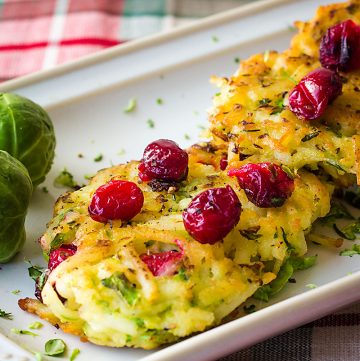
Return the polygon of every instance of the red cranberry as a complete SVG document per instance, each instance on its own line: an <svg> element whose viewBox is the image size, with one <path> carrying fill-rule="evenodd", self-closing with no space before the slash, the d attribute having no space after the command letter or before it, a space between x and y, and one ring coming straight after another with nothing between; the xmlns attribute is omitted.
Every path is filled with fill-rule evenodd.
<svg viewBox="0 0 360 361"><path fill-rule="evenodd" d="M295 113L298 117L312 120L320 117L324 112L328 104L341 94L342 88L341 78L337 74L331 70L322 68L318 68L305 76L291 91L289 97L289 106L291 111Z"/></svg>
<svg viewBox="0 0 360 361"><path fill-rule="evenodd" d="M225 155L220 159L220 163L219 165L221 170L225 170L227 167L228 163L227 156Z"/></svg>
<svg viewBox="0 0 360 361"><path fill-rule="evenodd" d="M144 202L144 197L140 188L134 182L119 180L112 180L98 188L93 196L88 210L91 217L94 221L105 223L109 220L122 220L127 221L131 219L140 212Z"/></svg>
<svg viewBox="0 0 360 361"><path fill-rule="evenodd" d="M219 241L225 237L239 221L241 210L241 204L236 194L228 184L225 188L215 188L206 190L195 197L188 206L187 210L183 212L183 222L186 229L192 237L201 243L206 243L213 244Z"/></svg>
<svg viewBox="0 0 360 361"><path fill-rule="evenodd" d="M157 179L177 181L182 181L187 177L188 169L188 154L173 141L164 139L160 139L151 143L145 148L142 161L139 167L139 175L141 180Z"/></svg>
<svg viewBox="0 0 360 361"><path fill-rule="evenodd" d="M70 244L65 244L52 251L49 256L48 268L51 272L52 271L64 261L71 256L72 256L76 253L77 249L76 245Z"/></svg>
<svg viewBox="0 0 360 361"><path fill-rule="evenodd" d="M139 256L147 266L154 276L164 276L173 275L177 270L180 262L183 256L182 252L178 252L173 250L169 251L151 254L143 254Z"/></svg>
<svg viewBox="0 0 360 361"><path fill-rule="evenodd" d="M329 28L321 40L320 49L320 61L323 67L334 70L348 71L358 69L360 68L360 27L351 20L347 20Z"/></svg>
<svg viewBox="0 0 360 361"><path fill-rule="evenodd" d="M229 176L236 176L241 187L245 192L248 199L257 206L261 208L279 207L283 205L286 199L290 197L294 189L294 180L279 166L275 164L265 162L265 163L252 164L252 163L247 164L238 169L231 169L228 173Z"/></svg>

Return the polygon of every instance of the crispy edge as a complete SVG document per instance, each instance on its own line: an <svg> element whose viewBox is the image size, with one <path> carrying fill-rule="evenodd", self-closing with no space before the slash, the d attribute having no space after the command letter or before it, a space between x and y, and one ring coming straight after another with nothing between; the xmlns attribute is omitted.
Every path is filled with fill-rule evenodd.
<svg viewBox="0 0 360 361"><path fill-rule="evenodd" d="M80 327L77 327L76 323L71 323L61 322L55 315L50 312L49 308L38 300L29 298L27 298L18 300L19 307L24 311L34 314L38 316L42 319L48 322L57 328L59 328L65 332L71 334L75 335L80 336L81 341L87 342L87 338L82 331Z"/></svg>

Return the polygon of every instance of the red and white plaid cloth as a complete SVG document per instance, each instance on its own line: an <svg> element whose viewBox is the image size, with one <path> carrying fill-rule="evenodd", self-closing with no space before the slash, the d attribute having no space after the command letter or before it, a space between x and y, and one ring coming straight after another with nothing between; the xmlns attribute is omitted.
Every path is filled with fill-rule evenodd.
<svg viewBox="0 0 360 361"><path fill-rule="evenodd" d="M189 0L174 1L158 0L0 0L0 81L6 80L51 67L135 38L161 31L165 31L181 23L194 21L199 17L209 15L213 13L243 4L252 0L199 0L195 1Z"/></svg>
<svg viewBox="0 0 360 361"><path fill-rule="evenodd" d="M180 24L196 20L196 18L201 17L240 5L251 0L0 0L0 81L6 80L54 66L132 39L160 31L164 31ZM360 361L360 304L347 309L286 333L222 359L222 361Z"/></svg>

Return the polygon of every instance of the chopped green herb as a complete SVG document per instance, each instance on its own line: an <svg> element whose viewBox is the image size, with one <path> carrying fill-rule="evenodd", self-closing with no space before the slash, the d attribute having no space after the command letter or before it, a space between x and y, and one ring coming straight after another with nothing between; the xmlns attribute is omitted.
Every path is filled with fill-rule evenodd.
<svg viewBox="0 0 360 361"><path fill-rule="evenodd" d="M30 262L31 267L28 268L28 273L31 278L32 278L35 282L39 276L41 276L45 269L39 266L33 265Z"/></svg>
<svg viewBox="0 0 360 361"><path fill-rule="evenodd" d="M30 331L26 330L21 330L16 328L12 328L11 331L13 333L21 335L38 336L38 334L36 334Z"/></svg>
<svg viewBox="0 0 360 361"><path fill-rule="evenodd" d="M212 38L212 40L214 43L219 42L219 38L217 36L213 35Z"/></svg>
<svg viewBox="0 0 360 361"><path fill-rule="evenodd" d="M21 291L17 289L18 290L14 290L10 292L15 295L16 295L20 293Z"/></svg>
<svg viewBox="0 0 360 361"><path fill-rule="evenodd" d="M155 123L152 119L148 119L147 122L148 127L150 128L154 128L155 127Z"/></svg>
<svg viewBox="0 0 360 361"><path fill-rule="evenodd" d="M252 304L248 306L244 306L243 309L245 313L250 314L256 311L256 306L253 304Z"/></svg>
<svg viewBox="0 0 360 361"><path fill-rule="evenodd" d="M0 309L0 318L5 318L3 319L11 320L13 319L13 315L10 313L5 312L4 310Z"/></svg>
<svg viewBox="0 0 360 361"><path fill-rule="evenodd" d="M45 193L49 193L49 192L48 188L44 186L44 187L41 188L42 192Z"/></svg>
<svg viewBox="0 0 360 361"><path fill-rule="evenodd" d="M360 187L357 186L352 189L354 190L346 190L343 197L345 201L354 207L358 209L360 209Z"/></svg>
<svg viewBox="0 0 360 361"><path fill-rule="evenodd" d="M126 154L126 152L124 148L123 148L119 150L117 154L117 155L122 156Z"/></svg>
<svg viewBox="0 0 360 361"><path fill-rule="evenodd" d="M267 98L262 98L264 99L260 99L258 102L258 104L259 108L264 107L265 107L271 103L271 99Z"/></svg>
<svg viewBox="0 0 360 361"><path fill-rule="evenodd" d="M77 187L77 183L74 181L74 177L73 176L70 172L69 173L65 167L64 169L54 180L54 186L60 188L64 187L73 188Z"/></svg>
<svg viewBox="0 0 360 361"><path fill-rule="evenodd" d="M350 213L344 206L342 203L338 202L333 202L332 201L330 210L328 214L324 217L320 219L320 222L324 224L331 224L335 222L336 220L341 219L354 219L354 218Z"/></svg>
<svg viewBox="0 0 360 361"><path fill-rule="evenodd" d="M339 229L335 223L333 226L335 231L339 236L344 238L348 240L355 240L356 238L356 234L360 233L360 220L358 220L354 222L340 229Z"/></svg>
<svg viewBox="0 0 360 361"><path fill-rule="evenodd" d="M285 107L284 102L284 97L282 97L274 101L275 106L273 108L270 114L271 115L277 114L282 112L283 111ZM286 92L284 95L285 96Z"/></svg>
<svg viewBox="0 0 360 361"><path fill-rule="evenodd" d="M341 172L346 172L346 170L342 167L335 161L333 160L330 160L326 161L326 163L334 167L338 170L343 171Z"/></svg>
<svg viewBox="0 0 360 361"><path fill-rule="evenodd" d="M59 339L52 339L48 341L47 341L45 345L45 354L51 356L56 356L61 355L65 352L66 346L63 340Z"/></svg>
<svg viewBox="0 0 360 361"><path fill-rule="evenodd" d="M31 263L30 262L31 267L28 268L28 273L29 275L35 282L40 291L41 291L45 284L47 277L46 269L43 268L38 266L31 265Z"/></svg>
<svg viewBox="0 0 360 361"><path fill-rule="evenodd" d="M162 105L163 103L163 99L159 98L158 97L156 101L158 105Z"/></svg>
<svg viewBox="0 0 360 361"><path fill-rule="evenodd" d="M308 284L305 286L310 289L314 289L317 288L317 285L312 283Z"/></svg>
<svg viewBox="0 0 360 361"><path fill-rule="evenodd" d="M302 142L306 142L318 136L321 132L319 131L320 130L316 131L312 133L310 133L304 136L301 140Z"/></svg>
<svg viewBox="0 0 360 361"><path fill-rule="evenodd" d="M136 317L132 319L136 324L137 326L141 328L145 326L145 324L143 320L143 319Z"/></svg>
<svg viewBox="0 0 360 361"><path fill-rule="evenodd" d="M125 113L129 113L134 111L136 109L137 105L137 100L135 98L131 98L128 103L127 107L124 110Z"/></svg>
<svg viewBox="0 0 360 361"><path fill-rule="evenodd" d="M119 292L123 297L129 305L134 305L137 300L139 296L137 289L135 284L133 284L128 280L124 274L120 273L116 273L108 278L101 280L104 287L110 288Z"/></svg>
<svg viewBox="0 0 360 361"><path fill-rule="evenodd" d="M351 257L355 255L360 255L360 244L354 244L351 249L347 249L343 250L339 253L341 257L342 256L347 256Z"/></svg>
<svg viewBox="0 0 360 361"><path fill-rule="evenodd" d="M284 172L292 179L296 178L295 177L295 174L294 173L290 168L285 165L282 165L281 167Z"/></svg>
<svg viewBox="0 0 360 361"><path fill-rule="evenodd" d="M179 279L184 280L182 281L187 281L189 278L186 273L186 269L183 267L182 266L179 270L177 275Z"/></svg>
<svg viewBox="0 0 360 361"><path fill-rule="evenodd" d="M234 61L237 65L240 61L240 58L239 57L236 57L235 56Z"/></svg>
<svg viewBox="0 0 360 361"><path fill-rule="evenodd" d="M216 94L215 92L215 96L220 96L221 94L221 92L217 92Z"/></svg>
<svg viewBox="0 0 360 361"><path fill-rule="evenodd" d="M43 327L43 324L40 322L37 321L29 325L29 329L39 329Z"/></svg>
<svg viewBox="0 0 360 361"><path fill-rule="evenodd" d="M315 256L303 257L291 257L291 261L292 265L295 270L304 270L309 268L315 265L317 258L316 254Z"/></svg>
<svg viewBox="0 0 360 361"><path fill-rule="evenodd" d="M247 229L243 230L239 230L239 231L241 235L249 240L256 240L262 237L262 235L258 233L260 229L260 226L254 226L256 227L251 227Z"/></svg>
<svg viewBox="0 0 360 361"><path fill-rule="evenodd" d="M197 125L199 129L204 130L207 128L203 125L199 124Z"/></svg>
<svg viewBox="0 0 360 361"><path fill-rule="evenodd" d="M50 244L50 251L52 251L58 248L68 239L68 235L64 233L57 233L53 239Z"/></svg>
<svg viewBox="0 0 360 361"><path fill-rule="evenodd" d="M153 244L154 246L155 241L151 240L144 242L145 247L148 248L152 246Z"/></svg>
<svg viewBox="0 0 360 361"><path fill-rule="evenodd" d="M103 160L103 155L102 154L98 154L94 159L94 162L99 162Z"/></svg>
<svg viewBox="0 0 360 361"><path fill-rule="evenodd" d="M298 29L296 27L292 25L288 25L288 30L292 32L294 32Z"/></svg>
<svg viewBox="0 0 360 361"><path fill-rule="evenodd" d="M286 285L293 274L297 270L303 270L308 268L314 265L318 256L312 256L310 257L289 257L281 267L276 279L268 284L261 287L254 293L253 298L263 301L268 302L269 298L278 292Z"/></svg>
<svg viewBox="0 0 360 361"><path fill-rule="evenodd" d="M282 67L281 72L281 76L289 80L295 84L299 83L294 79L294 78L290 76L288 72L284 69Z"/></svg>
<svg viewBox="0 0 360 361"><path fill-rule="evenodd" d="M72 351L69 361L74 361L79 354L80 354L80 350L76 348Z"/></svg>
<svg viewBox="0 0 360 361"><path fill-rule="evenodd" d="M185 132L184 137L186 140L190 140L192 138L186 133Z"/></svg>

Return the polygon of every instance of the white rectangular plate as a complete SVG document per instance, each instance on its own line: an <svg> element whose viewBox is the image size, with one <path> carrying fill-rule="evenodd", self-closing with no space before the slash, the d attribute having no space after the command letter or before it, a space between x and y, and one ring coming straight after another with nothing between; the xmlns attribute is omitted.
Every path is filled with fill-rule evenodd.
<svg viewBox="0 0 360 361"><path fill-rule="evenodd" d="M267 308L160 350L113 349L82 343L75 337L66 335L49 325L35 331L40 336L13 335L11 328L26 329L36 318L20 310L17 305L17 299L33 295L34 284L27 274L27 264L23 261L28 258L35 264L43 264L37 240L51 216L54 202L63 190L55 189L52 184L56 175L66 166L80 184L86 182L83 175L95 173L96 169L132 159L139 159L145 146L154 139L163 138L173 139L185 147L197 141L201 126L206 126L206 111L216 90L208 84L211 75L230 76L236 69L235 57L245 58L252 54L269 49L281 50L287 47L293 32L288 28L296 19L305 20L311 18L316 8L328 0L271 0L256 3L201 21L194 25L168 33L133 42L49 71L28 76L1 85L0 90L16 92L28 97L46 107L54 122L57 138L56 160L44 185L51 191L46 194L39 188L35 190L27 220L27 242L25 248L12 263L2 266L0 273L0 308L13 313L14 321L0 320L0 361L8 354L33 356L29 352L42 352L46 341L51 338L62 338L68 346L67 360L72 349L78 348L82 351L77 360L140 360L145 361L176 360L212 360L319 317L338 308L360 299L359 258L339 257L337 251L319 248L311 248L310 253L319 255L318 264L309 270L296 274L297 283L288 285ZM130 98L137 98L138 108L128 115L123 112ZM104 154L103 160L97 164L93 160L98 153ZM311 290L305 287L310 283L318 284L319 288ZM148 119L152 119L156 126L150 129L147 124ZM20 288L20 293L15 295L10 292ZM164 100L162 105L157 104L157 98Z"/></svg>

